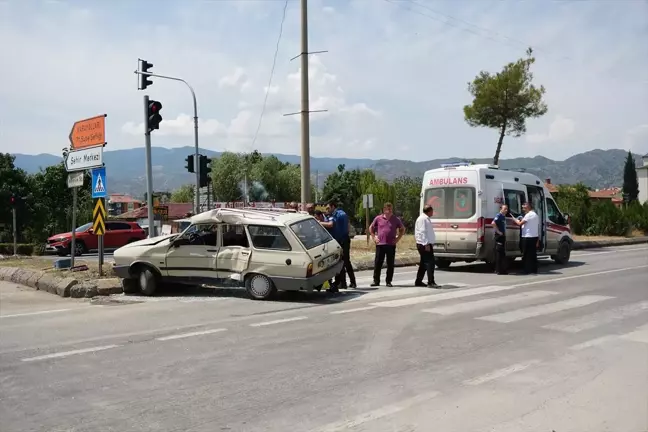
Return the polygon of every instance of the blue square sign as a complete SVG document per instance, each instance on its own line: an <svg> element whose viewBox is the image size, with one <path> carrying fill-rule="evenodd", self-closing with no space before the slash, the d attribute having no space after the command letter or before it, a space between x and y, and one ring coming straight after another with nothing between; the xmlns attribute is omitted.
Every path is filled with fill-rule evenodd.
<svg viewBox="0 0 648 432"><path fill-rule="evenodd" d="M92 198L103 198L107 197L106 176L106 171L105 166L101 168L96 168L92 170L92 183L91 181L92 189Z"/></svg>

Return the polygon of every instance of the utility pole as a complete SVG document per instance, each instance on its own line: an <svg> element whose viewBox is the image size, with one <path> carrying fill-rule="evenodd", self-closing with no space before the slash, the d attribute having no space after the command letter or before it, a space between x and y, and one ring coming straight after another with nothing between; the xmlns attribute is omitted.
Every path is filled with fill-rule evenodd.
<svg viewBox="0 0 648 432"><path fill-rule="evenodd" d="M316 170L316 176L315 183L316 181L315 199L315 203L319 203L319 172L320 171Z"/></svg>
<svg viewBox="0 0 648 432"><path fill-rule="evenodd" d="M13 255L17 257L17 219L15 203L12 209L13 235Z"/></svg>
<svg viewBox="0 0 648 432"><path fill-rule="evenodd" d="M308 45L308 25L307 0L301 0L301 194L302 208L305 209L307 204L310 200L310 194L311 190L310 183L310 150L309 127L309 106Z"/></svg>
<svg viewBox="0 0 648 432"><path fill-rule="evenodd" d="M149 226L148 237L151 238L155 237L155 225L153 203L153 189L151 151L151 139L149 127L149 95L144 95L144 116L145 148L146 170L147 201L148 224Z"/></svg>

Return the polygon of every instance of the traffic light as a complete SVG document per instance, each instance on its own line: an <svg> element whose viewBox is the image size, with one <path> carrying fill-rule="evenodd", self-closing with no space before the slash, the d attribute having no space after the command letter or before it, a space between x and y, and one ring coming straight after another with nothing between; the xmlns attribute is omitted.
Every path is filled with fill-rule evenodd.
<svg viewBox="0 0 648 432"><path fill-rule="evenodd" d="M148 130L149 132L156 129L159 129L159 125L163 119L160 113L162 108L162 104L157 101L152 100L149 102L148 113Z"/></svg>
<svg viewBox="0 0 648 432"><path fill-rule="evenodd" d="M10 196L10 205L12 208L16 206L17 202L17 198L13 192Z"/></svg>
<svg viewBox="0 0 648 432"><path fill-rule="evenodd" d="M148 75L139 74L139 83L138 90L145 90L149 86L153 84ZM141 72L148 72L153 66L153 64L148 62L145 60L139 59L139 68Z"/></svg>
<svg viewBox="0 0 648 432"><path fill-rule="evenodd" d="M185 167L189 173L193 173L195 172L194 167L194 156L195 155L191 154L185 159L186 163L186 165Z"/></svg>
<svg viewBox="0 0 648 432"><path fill-rule="evenodd" d="M200 155L200 186L205 188L208 184L210 179L210 174L212 170L210 166L211 162L210 158L204 155Z"/></svg>

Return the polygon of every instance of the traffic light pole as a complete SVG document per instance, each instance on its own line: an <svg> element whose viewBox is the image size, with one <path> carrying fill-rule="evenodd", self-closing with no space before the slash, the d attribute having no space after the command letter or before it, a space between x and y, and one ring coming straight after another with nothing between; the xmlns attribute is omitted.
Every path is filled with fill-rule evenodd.
<svg viewBox="0 0 648 432"><path fill-rule="evenodd" d="M200 174L199 151L198 124L197 102L194 90L188 82L180 78L155 74L147 72L135 71L136 74L166 79L183 82L188 87L191 92L193 100L194 120L194 140L195 148L194 167L196 178L195 209L194 210L195 214L200 213ZM149 149L150 147L150 132L148 132L148 126L145 127L148 135ZM148 118L148 97L146 97L147 104L146 106L147 120Z"/></svg>
<svg viewBox="0 0 648 432"><path fill-rule="evenodd" d="M146 175L147 195L147 213L149 229L148 232L148 238L155 237L155 227L153 203L152 169L151 150L151 141L148 118L149 104L149 95L144 95L144 120L145 142Z"/></svg>

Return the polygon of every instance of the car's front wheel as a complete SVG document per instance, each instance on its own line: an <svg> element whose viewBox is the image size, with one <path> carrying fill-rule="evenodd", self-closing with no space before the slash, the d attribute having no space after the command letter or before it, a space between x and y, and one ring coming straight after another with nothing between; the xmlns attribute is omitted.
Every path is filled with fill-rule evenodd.
<svg viewBox="0 0 648 432"><path fill-rule="evenodd" d="M138 278L139 290L142 295L149 296L153 295L157 289L158 285L158 279L155 273L151 270L147 268L143 268L139 273Z"/></svg>
<svg viewBox="0 0 648 432"><path fill-rule="evenodd" d="M272 280L267 277L263 275L257 274L253 274L248 276L245 280L245 284L246 290L252 299L259 300L266 300L271 298L276 292L276 288Z"/></svg>

